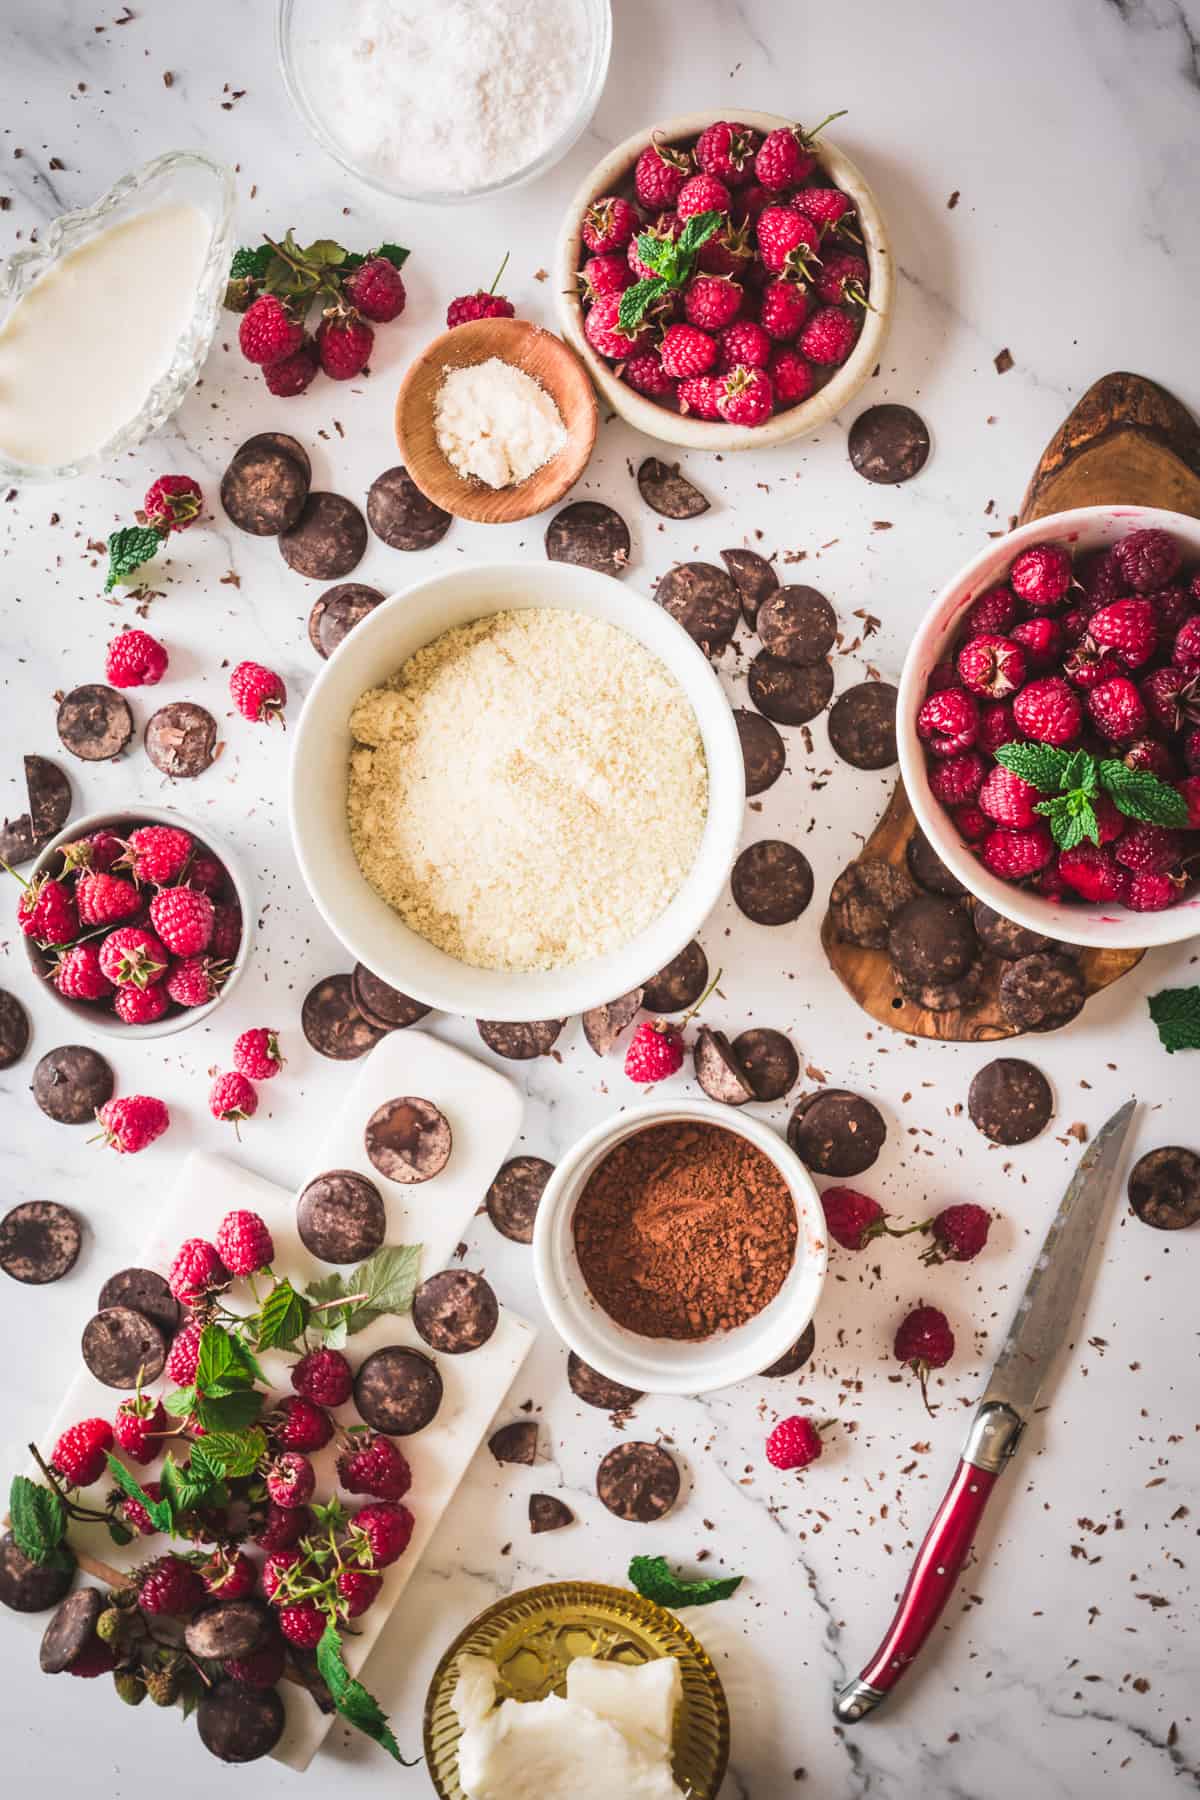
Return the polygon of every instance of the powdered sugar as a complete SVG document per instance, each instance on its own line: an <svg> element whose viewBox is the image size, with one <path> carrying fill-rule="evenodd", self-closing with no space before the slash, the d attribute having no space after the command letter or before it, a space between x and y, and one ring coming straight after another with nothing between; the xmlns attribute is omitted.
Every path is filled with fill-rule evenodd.
<svg viewBox="0 0 1200 1800"><path fill-rule="evenodd" d="M475 478L496 489L519 484L557 454L567 440L562 419L552 399L529 373L494 356L481 362L450 370L435 398L435 426L438 445L460 475Z"/></svg>

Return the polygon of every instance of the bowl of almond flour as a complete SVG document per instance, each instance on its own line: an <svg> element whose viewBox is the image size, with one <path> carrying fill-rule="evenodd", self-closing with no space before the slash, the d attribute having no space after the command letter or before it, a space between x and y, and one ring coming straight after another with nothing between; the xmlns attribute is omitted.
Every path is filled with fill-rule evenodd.
<svg viewBox="0 0 1200 1800"><path fill-rule="evenodd" d="M290 796L292 836L304 881L326 922L355 958L413 999L450 1012L516 1022L568 1017L621 996L671 960L691 939L720 896L736 849L744 805L743 763L731 711L708 660L667 612L605 575L568 565L496 564L450 571L397 594L357 626L322 672L306 700L293 749Z"/></svg>

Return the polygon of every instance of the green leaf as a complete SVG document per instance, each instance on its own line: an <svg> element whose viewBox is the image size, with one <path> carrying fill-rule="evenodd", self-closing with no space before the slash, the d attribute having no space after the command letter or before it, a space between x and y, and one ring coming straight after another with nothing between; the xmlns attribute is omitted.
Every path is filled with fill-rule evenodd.
<svg viewBox="0 0 1200 1800"><path fill-rule="evenodd" d="M723 217L720 212L713 210L689 217L677 242L677 247L681 256L689 258L694 257L696 251L714 235L720 227Z"/></svg>
<svg viewBox="0 0 1200 1800"><path fill-rule="evenodd" d="M194 1385L168 1392L163 1401L164 1409L172 1416L178 1418L187 1418L196 1406L196 1390Z"/></svg>
<svg viewBox="0 0 1200 1800"><path fill-rule="evenodd" d="M111 1541L119 1547L125 1547L133 1541L134 1533L131 1528L110 1517L107 1523L107 1528Z"/></svg>
<svg viewBox="0 0 1200 1800"><path fill-rule="evenodd" d="M690 1580L674 1575L664 1556L636 1556L630 1561L627 1578L639 1594L659 1605L669 1608L710 1604L730 1597L742 1583L743 1577L735 1576Z"/></svg>
<svg viewBox="0 0 1200 1800"><path fill-rule="evenodd" d="M1071 754L1063 774L1061 783L1063 791L1080 790L1090 797L1094 797L1098 791L1098 773L1095 759L1089 752L1078 750Z"/></svg>
<svg viewBox="0 0 1200 1800"><path fill-rule="evenodd" d="M66 1512L61 1498L55 1491L24 1476L18 1475L12 1479L9 1497L10 1528L17 1546L32 1563L43 1565L50 1563L66 1534Z"/></svg>
<svg viewBox="0 0 1200 1800"><path fill-rule="evenodd" d="M251 1385L256 1377L257 1364L248 1367L242 1345L224 1327L210 1322L202 1330L198 1354L195 1387L207 1396L214 1397Z"/></svg>
<svg viewBox="0 0 1200 1800"><path fill-rule="evenodd" d="M235 280L263 280L274 254L270 246L264 243L252 248L248 247L240 247L235 251L230 268L230 279Z"/></svg>
<svg viewBox="0 0 1200 1800"><path fill-rule="evenodd" d="M400 269L409 257L410 253L408 249L392 243L382 243L373 254L382 257L391 263L395 268Z"/></svg>
<svg viewBox="0 0 1200 1800"><path fill-rule="evenodd" d="M1140 821L1169 827L1187 828L1190 813L1187 801L1176 789L1149 771L1132 769L1119 759L1104 759L1099 766L1099 780L1121 812Z"/></svg>
<svg viewBox="0 0 1200 1800"><path fill-rule="evenodd" d="M302 1337L308 1325L311 1309L308 1301L294 1289L286 1278L278 1281L264 1302L259 1314L257 1332L257 1347L259 1351L272 1348L289 1348Z"/></svg>
<svg viewBox="0 0 1200 1800"><path fill-rule="evenodd" d="M347 251L334 240L324 239L315 241L306 247L303 253L305 260L339 267L346 261Z"/></svg>
<svg viewBox="0 0 1200 1800"><path fill-rule="evenodd" d="M1054 841L1060 849L1068 850L1076 848L1085 838L1099 845L1100 840L1099 823L1090 797L1084 789L1077 788L1070 792L1051 797L1036 804L1034 810L1047 818Z"/></svg>
<svg viewBox="0 0 1200 1800"><path fill-rule="evenodd" d="M213 1480L211 1473L198 1466L194 1474L190 1465L184 1470L169 1455L162 1464L159 1478L164 1502L169 1503L172 1510L172 1525L207 1499L219 1497L223 1484Z"/></svg>
<svg viewBox="0 0 1200 1800"><path fill-rule="evenodd" d="M219 1478L238 1479L252 1475L267 1453L266 1433L259 1427L255 1426L242 1432L222 1431L210 1432L193 1446L189 1460L194 1468L198 1459Z"/></svg>
<svg viewBox="0 0 1200 1800"><path fill-rule="evenodd" d="M668 283L660 277L656 276L635 282L622 293L618 313L618 329L626 335L633 335L640 327L649 309L657 299L668 291Z"/></svg>
<svg viewBox="0 0 1200 1800"><path fill-rule="evenodd" d="M357 1333L383 1314L402 1315L410 1311L419 1273L422 1245L384 1247L348 1275L333 1274L309 1285L306 1291L308 1300L315 1303L345 1298L349 1304L344 1308L333 1307L312 1316L312 1327L324 1330L327 1343L332 1332L343 1326L348 1336Z"/></svg>
<svg viewBox="0 0 1200 1800"><path fill-rule="evenodd" d="M1148 1008L1163 1047L1169 1055L1181 1050L1200 1049L1200 985L1186 988L1165 989L1148 998Z"/></svg>
<svg viewBox="0 0 1200 1800"><path fill-rule="evenodd" d="M108 1469L118 1487L129 1497L137 1501L144 1509L157 1530L166 1533L172 1532L175 1521L175 1508L169 1492L167 1470L176 1468L169 1454L163 1461L161 1482L163 1498L156 1500L150 1497L132 1474L110 1451L107 1455Z"/></svg>
<svg viewBox="0 0 1200 1800"><path fill-rule="evenodd" d="M328 1624L316 1648L316 1663L337 1709L350 1723L384 1748L393 1759L405 1766L413 1766L401 1754L386 1715L373 1695L351 1675L344 1662L341 1636L334 1625Z"/></svg>
<svg viewBox="0 0 1200 1800"><path fill-rule="evenodd" d="M104 592L110 591L114 586L126 583L135 572L156 556L163 540L159 532L149 527L133 526L119 529L111 534L108 540L109 565Z"/></svg>
<svg viewBox="0 0 1200 1800"><path fill-rule="evenodd" d="M1063 786L1065 773L1075 759L1067 751L1046 745L1031 743L1009 743L996 750L995 757L1000 764L1045 794L1057 794Z"/></svg>
<svg viewBox="0 0 1200 1800"><path fill-rule="evenodd" d="M256 1423L261 1413L265 1396L256 1389L240 1388L215 1397L205 1394L198 1396L193 1412L196 1422L204 1427L206 1432L239 1433Z"/></svg>

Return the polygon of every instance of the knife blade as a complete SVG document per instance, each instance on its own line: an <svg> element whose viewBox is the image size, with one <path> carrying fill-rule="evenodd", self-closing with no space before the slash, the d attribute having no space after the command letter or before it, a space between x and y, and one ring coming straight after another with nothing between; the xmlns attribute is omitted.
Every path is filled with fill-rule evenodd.
<svg viewBox="0 0 1200 1800"><path fill-rule="evenodd" d="M939 1618L965 1562L992 1489L1015 1450L1053 1362L1068 1333L1092 1246L1099 1232L1114 1176L1120 1162L1137 1101L1129 1100L1105 1124L1081 1158L1049 1228L970 1427L955 1475L922 1543L887 1635L860 1674L837 1691L833 1713L842 1724L855 1724L875 1711L909 1668Z"/></svg>

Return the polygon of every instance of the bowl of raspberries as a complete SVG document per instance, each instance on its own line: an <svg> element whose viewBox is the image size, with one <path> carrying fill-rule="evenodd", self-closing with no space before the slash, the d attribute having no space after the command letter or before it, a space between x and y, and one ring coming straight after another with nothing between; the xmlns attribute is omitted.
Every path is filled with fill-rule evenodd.
<svg viewBox="0 0 1200 1800"><path fill-rule="evenodd" d="M245 873L231 849L171 810L143 806L132 813L92 813L72 822L47 845L18 891L15 914L32 967L61 1006L97 1031L148 1038L172 1034L208 1016L239 980L249 953L253 901Z"/></svg>
<svg viewBox="0 0 1200 1800"><path fill-rule="evenodd" d="M873 194L855 165L822 134L776 115L744 112L735 120L707 111L670 120L627 139L593 168L569 207L556 254L560 316L564 334L582 355L601 395L621 417L649 435L689 448L730 450L785 442L830 420L861 388L879 359L892 310L893 275L885 228Z"/></svg>
<svg viewBox="0 0 1200 1800"><path fill-rule="evenodd" d="M1124 949L1178 942L1200 932L1200 520L1161 510L1111 504L1072 510L1032 522L988 546L943 590L909 647L898 700L898 739L904 784L920 826L952 873L983 902L1029 930L1092 948Z"/></svg>

